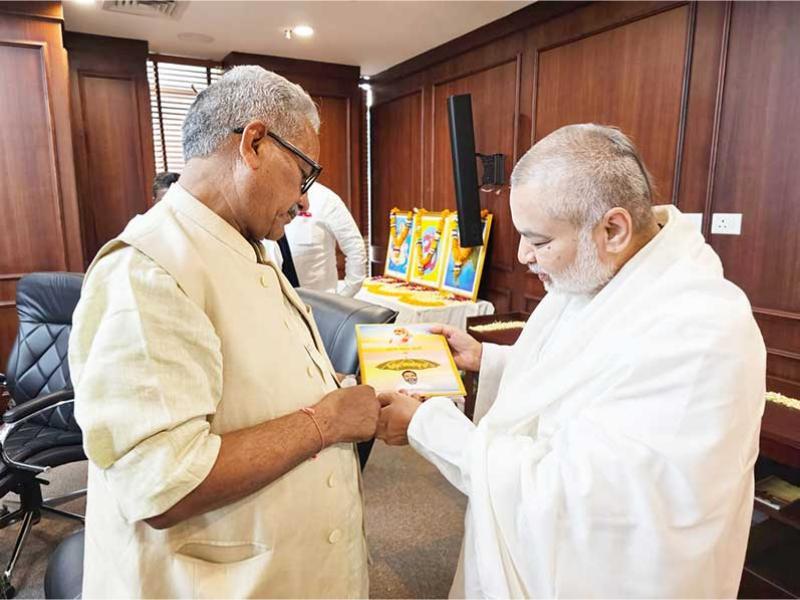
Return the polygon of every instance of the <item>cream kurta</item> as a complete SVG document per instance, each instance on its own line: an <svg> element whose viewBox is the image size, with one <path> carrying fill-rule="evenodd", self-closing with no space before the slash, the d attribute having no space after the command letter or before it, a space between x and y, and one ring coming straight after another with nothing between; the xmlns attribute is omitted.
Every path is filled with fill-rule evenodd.
<svg viewBox="0 0 800 600"><path fill-rule="evenodd" d="M550 292L535 310L514 347L484 346L476 416L486 413L475 427L445 398L430 399L415 414L408 433L411 444L469 498L463 557L451 594L470 597L593 597L636 598L735 597L741 575L753 504L753 470L764 403L765 349L745 295L723 277L720 261L689 221L672 206L654 209L664 229L591 300Z"/></svg>
<svg viewBox="0 0 800 600"><path fill-rule="evenodd" d="M309 312L273 264L259 264L252 246L225 222L176 184L156 207L131 222L121 236L104 247L88 271L70 339L70 361L76 393L76 417L83 430L85 451L90 459L83 597L366 597L367 591L366 556L357 458L351 444L334 445L257 492L230 505L187 520L160 532L141 521L164 512L205 479L216 459L222 434L261 423L316 403L338 384Z"/></svg>

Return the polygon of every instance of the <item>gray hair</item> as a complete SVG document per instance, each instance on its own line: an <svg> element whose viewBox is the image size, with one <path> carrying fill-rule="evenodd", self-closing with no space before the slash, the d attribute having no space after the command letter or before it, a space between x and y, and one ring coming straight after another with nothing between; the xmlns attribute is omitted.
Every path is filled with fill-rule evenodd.
<svg viewBox="0 0 800 600"><path fill-rule="evenodd" d="M213 153L234 129L245 127L250 122L257 119L263 121L271 131L286 139L295 139L308 123L318 134L320 121L316 106L308 94L301 87L274 73L257 66L237 66L228 71L218 80L197 95L186 116L182 130L184 160L207 156Z"/></svg>
<svg viewBox="0 0 800 600"><path fill-rule="evenodd" d="M640 231L652 223L652 179L631 140L617 128L592 124L579 124L562 127L539 141L519 160L512 173L511 185L543 184L549 191L543 205L550 217L570 221L578 227L595 226L611 208L622 207L631 215L634 231Z"/></svg>

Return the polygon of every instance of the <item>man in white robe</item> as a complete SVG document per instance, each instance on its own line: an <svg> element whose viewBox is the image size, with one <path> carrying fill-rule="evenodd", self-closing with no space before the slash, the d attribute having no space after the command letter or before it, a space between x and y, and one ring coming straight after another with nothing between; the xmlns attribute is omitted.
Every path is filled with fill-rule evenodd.
<svg viewBox="0 0 800 600"><path fill-rule="evenodd" d="M651 207L650 179L632 143L618 129L579 124L559 129L535 145L519 162L512 177L511 209L515 227L521 235L518 259L540 277L549 292L534 311L517 343L511 347L481 344L462 331L442 326L460 369L480 371L475 426L445 397L421 403L403 394L383 394L378 436L391 444L409 443L469 499L462 556L451 593L455 597L735 597L740 580L753 505L753 476L765 390L765 348L744 293L723 277L721 262L690 221L673 206Z"/></svg>

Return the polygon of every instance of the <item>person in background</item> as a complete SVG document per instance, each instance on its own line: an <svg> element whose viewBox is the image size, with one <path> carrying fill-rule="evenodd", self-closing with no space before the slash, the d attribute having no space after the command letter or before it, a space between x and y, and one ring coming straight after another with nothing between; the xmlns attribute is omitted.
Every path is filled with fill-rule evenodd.
<svg viewBox="0 0 800 600"><path fill-rule="evenodd" d="M286 235L291 251L300 284L303 287L352 297L358 292L365 278L367 256L363 238L350 212L340 197L330 189L317 182L309 190L307 196L309 209L301 212L286 228ZM339 284L336 260L336 249L337 243L345 256L345 279Z"/></svg>
<svg viewBox="0 0 800 600"><path fill-rule="evenodd" d="M152 199L154 204L160 201L169 189L172 184L178 181L180 174L172 172L165 171L157 173L154 179L152 190Z"/></svg>

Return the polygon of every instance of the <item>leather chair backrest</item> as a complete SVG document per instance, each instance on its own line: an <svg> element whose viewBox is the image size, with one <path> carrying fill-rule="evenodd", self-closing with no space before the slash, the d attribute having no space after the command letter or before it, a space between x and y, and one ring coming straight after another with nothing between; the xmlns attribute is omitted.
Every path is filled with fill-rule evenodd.
<svg viewBox="0 0 800 600"><path fill-rule="evenodd" d="M296 289L302 300L312 308L316 324L326 350L335 369L338 373L355 374L358 370L358 357L355 330L355 324L376 324L393 323L397 315L395 311L376 305L334 294L301 288Z"/></svg>
<svg viewBox="0 0 800 600"><path fill-rule="evenodd" d="M83 275L76 273L53 272L49 273L31 273L21 278L17 285L16 299L19 322L19 330L10 354L6 371L7 386L16 405L39 396L71 388L68 360L68 341L72 323L72 315L80 297Z"/></svg>

